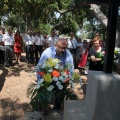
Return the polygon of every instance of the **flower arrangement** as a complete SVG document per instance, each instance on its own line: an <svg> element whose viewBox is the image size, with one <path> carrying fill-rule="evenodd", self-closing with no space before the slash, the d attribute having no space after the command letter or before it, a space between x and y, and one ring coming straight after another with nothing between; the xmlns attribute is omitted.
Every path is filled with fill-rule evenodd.
<svg viewBox="0 0 120 120"><path fill-rule="evenodd" d="M64 66L60 60L51 58L47 58L49 59L46 59L42 62L35 66L34 71L35 72L37 73L37 83L31 83L28 89L28 94L31 94L31 100L30 104L31 104L33 109L40 109L44 110L51 102L56 96L61 102L62 98L67 99L72 99L70 100L77 99L77 96L71 93L71 89L67 87L70 86L72 88L74 88L74 84L73 82L74 80L78 80L80 77L80 75L76 73L73 73L73 74L69 72L71 70L72 66L68 63L67 62Z"/></svg>
<svg viewBox="0 0 120 120"><path fill-rule="evenodd" d="M114 61L118 60L118 56L120 53L120 48L115 48L114 53Z"/></svg>
<svg viewBox="0 0 120 120"><path fill-rule="evenodd" d="M120 48L115 48L114 53L114 61L115 63L118 59L118 55L120 54ZM104 60L105 52L97 52L97 57L100 58L101 58L101 64L105 63L104 62Z"/></svg>
<svg viewBox="0 0 120 120"><path fill-rule="evenodd" d="M101 52L97 52L97 58L101 58L101 64L105 63L104 62L104 58L105 52L103 51Z"/></svg>

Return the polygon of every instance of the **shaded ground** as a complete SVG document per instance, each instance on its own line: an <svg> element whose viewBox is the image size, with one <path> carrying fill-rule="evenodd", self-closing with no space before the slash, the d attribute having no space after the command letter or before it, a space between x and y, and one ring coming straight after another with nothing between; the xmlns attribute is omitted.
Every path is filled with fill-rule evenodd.
<svg viewBox="0 0 120 120"><path fill-rule="evenodd" d="M13 59L14 66L10 67L5 67L2 65L0 65L0 120L24 120L24 116L25 112L30 111L31 111L31 108L29 104L30 100L30 98L27 98L26 93L27 93L27 89L30 83L35 81L35 76L29 77L31 71L34 67L34 65L30 65L28 66L24 60L25 60L24 54L22 54L22 66L19 66L17 63L16 65L14 60ZM80 85L79 83L75 83L75 87L74 92L80 98L78 99L83 99L84 97L82 90L80 89ZM46 120L52 120L50 115L49 113L46 117ZM64 114L63 113L63 109L62 109L57 113L60 115ZM85 78L87 77L83 76L82 75L83 79L87 79ZM77 69L76 71L78 71ZM51 110L50 112L52 112Z"/></svg>

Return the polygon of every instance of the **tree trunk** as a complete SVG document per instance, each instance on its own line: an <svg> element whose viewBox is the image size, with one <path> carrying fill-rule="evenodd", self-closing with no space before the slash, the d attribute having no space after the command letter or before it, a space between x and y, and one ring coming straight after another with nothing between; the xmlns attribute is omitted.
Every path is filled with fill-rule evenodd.
<svg viewBox="0 0 120 120"><path fill-rule="evenodd" d="M95 4L91 4L91 11L98 20L102 23L105 28L107 28L107 24L108 18L104 15L102 11L101 11L99 6ZM120 33L117 29L116 32L116 41L115 45L116 47L120 47Z"/></svg>

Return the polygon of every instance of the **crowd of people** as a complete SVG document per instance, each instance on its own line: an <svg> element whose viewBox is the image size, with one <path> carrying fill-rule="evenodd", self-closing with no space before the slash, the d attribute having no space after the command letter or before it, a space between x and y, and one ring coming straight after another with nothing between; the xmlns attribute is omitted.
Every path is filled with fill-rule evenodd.
<svg viewBox="0 0 120 120"><path fill-rule="evenodd" d="M70 52L73 58L73 62L74 68L78 67L78 65L83 55L88 47L89 45L89 55L88 53L89 69L92 70L102 70L102 66L104 66L100 64L101 58L97 58L97 52L99 52L103 51L103 47L101 44L100 36L97 33L95 36L90 42L86 40L82 40L81 38L75 38L75 36L73 32L70 32L69 37L65 38L66 42L67 40L67 44L66 48L64 48L56 44L58 40L61 36L56 34L56 30L52 30L50 35L48 37L46 34L42 34L41 30L36 33L33 33L32 29L31 31L30 29L23 39L23 37L21 35L19 30L15 31L15 34L10 27L9 27L5 33L5 28L1 28L0 39L0 63L5 65L6 66L12 66L13 64L13 54L14 52L16 63L19 63L17 64L21 65L21 60L20 62L21 54L23 51L23 45L25 45L26 60L27 64L33 64L37 65L38 62L42 54L45 49L49 48L47 51L48 56L50 53L50 48L57 46L57 48L63 52L66 49ZM44 57L41 58L42 60ZM58 55L61 56L61 55L62 54ZM54 53L54 50L53 51Z"/></svg>

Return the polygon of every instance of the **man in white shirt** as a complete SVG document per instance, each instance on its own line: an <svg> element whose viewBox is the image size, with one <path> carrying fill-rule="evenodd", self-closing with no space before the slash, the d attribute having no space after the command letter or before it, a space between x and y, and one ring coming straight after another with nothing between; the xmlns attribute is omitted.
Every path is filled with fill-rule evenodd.
<svg viewBox="0 0 120 120"><path fill-rule="evenodd" d="M8 28L8 33L4 34L2 40L2 41L4 44L4 65L7 66L12 66L13 64L12 65L13 53L14 40L14 36L11 28Z"/></svg>
<svg viewBox="0 0 120 120"><path fill-rule="evenodd" d="M2 41L3 36L5 33L5 28L1 28L0 35L0 63L3 64L4 62L4 47Z"/></svg>
<svg viewBox="0 0 120 120"><path fill-rule="evenodd" d="M39 59L38 57L38 53L39 51L39 55L40 57L43 51L44 38L42 34L40 33L42 32L37 32L37 34L34 39L35 48L35 52L36 64L37 64Z"/></svg>
<svg viewBox="0 0 120 120"><path fill-rule="evenodd" d="M29 63L33 64L34 62L34 55L33 57L34 51L33 53L34 47L34 41L33 32L30 30L29 30L27 35L25 36L24 40L26 47L26 59L28 64L31 64Z"/></svg>
<svg viewBox="0 0 120 120"><path fill-rule="evenodd" d="M58 36L56 35L55 30L52 30L51 32L51 36L48 37L48 46L50 47L54 47L56 43L57 39L58 41Z"/></svg>
<svg viewBox="0 0 120 120"><path fill-rule="evenodd" d="M72 32L70 32L70 39L68 39L68 48L71 53L73 55L74 63L75 67L76 65L76 59L75 61L76 57L76 49L78 45L78 43L74 36L74 33Z"/></svg>

